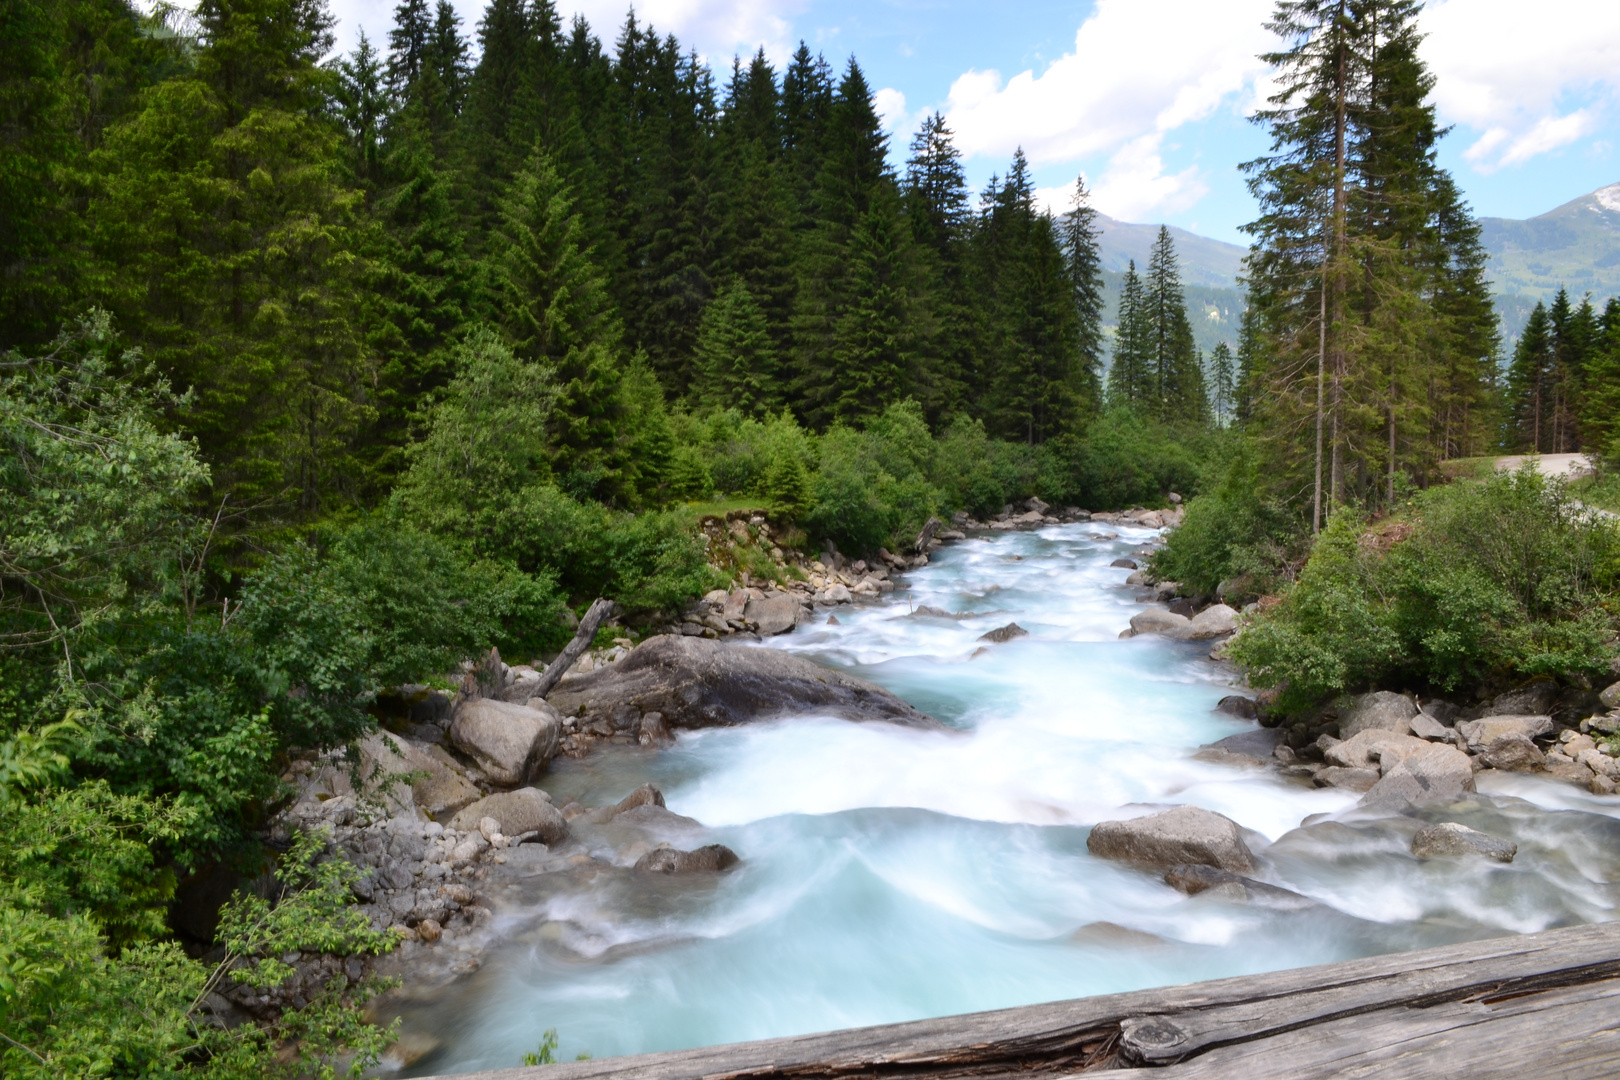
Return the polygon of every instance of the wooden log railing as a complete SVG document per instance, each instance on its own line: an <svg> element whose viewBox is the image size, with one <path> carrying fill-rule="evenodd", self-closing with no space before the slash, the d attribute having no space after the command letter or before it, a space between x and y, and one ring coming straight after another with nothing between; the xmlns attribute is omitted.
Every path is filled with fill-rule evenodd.
<svg viewBox="0 0 1620 1080"><path fill-rule="evenodd" d="M1610 1080L1620 1076L1620 927L1617 921L1284 971L929 1020L659 1053L464 1074L458 1080L927 1080L984 1076L1042 1080L1085 1074L1085 1080L1375 1080Z"/></svg>

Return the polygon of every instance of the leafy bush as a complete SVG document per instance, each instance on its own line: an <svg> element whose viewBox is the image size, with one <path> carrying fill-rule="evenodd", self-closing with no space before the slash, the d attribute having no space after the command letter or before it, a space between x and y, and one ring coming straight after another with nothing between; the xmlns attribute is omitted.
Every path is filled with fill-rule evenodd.
<svg viewBox="0 0 1620 1080"><path fill-rule="evenodd" d="M1187 497L1197 491L1202 472L1199 453L1165 425L1144 418L1125 407L1107 411L1088 425L1083 452L1078 455L1075 491L1082 505L1096 510L1134 505L1162 505L1167 492L1175 491Z"/></svg>
<svg viewBox="0 0 1620 1080"><path fill-rule="evenodd" d="M1258 473L1258 458L1246 447L1237 447L1219 483L1205 493L1188 501L1183 522L1168 535L1166 544L1151 560L1152 571L1161 579L1178 581L1193 594L1212 593L1223 580L1236 583L1235 600L1272 592L1307 540L1304 521L1286 505L1269 497Z"/></svg>
<svg viewBox="0 0 1620 1080"><path fill-rule="evenodd" d="M1525 468L1516 473L1432 490L1416 498L1407 512L1369 529L1348 509L1334 514L1295 585L1231 645L1231 653L1258 686L1287 686L1281 706L1298 709L1333 693L1373 686L1454 688L1469 680L1570 673L1600 676L1606 672L1620 620L1614 589L1620 584L1620 530L1612 523L1579 508L1563 484Z"/></svg>

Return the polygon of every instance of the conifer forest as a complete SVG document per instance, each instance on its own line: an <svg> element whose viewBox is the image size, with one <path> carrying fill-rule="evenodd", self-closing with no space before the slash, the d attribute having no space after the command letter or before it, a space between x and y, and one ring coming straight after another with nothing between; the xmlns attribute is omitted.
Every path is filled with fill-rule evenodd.
<svg viewBox="0 0 1620 1080"><path fill-rule="evenodd" d="M903 565L940 529L1046 506L1098 512L1183 505L1187 515L1154 566L1193 594L1278 613L1234 646L1234 660L1299 710L1351 689L1601 669L1614 642L1616 545L1601 539L1556 599L1433 606L1439 619L1500 621L1514 644L1431 645L1456 628L1390 630L1376 657L1350 614L1323 630L1301 606L1333 569L1313 554L1380 520L1438 511L1468 463L1502 454L1590 454L1596 505L1620 464L1620 298L1560 293L1511 338L1501 331L1474 211L1436 154L1442 138L1414 0L1277 0L1274 97L1253 117L1270 149L1241 168L1256 205L1236 345L1196 346L1177 249L1168 228L1110 298L1086 179L1054 210L1042 205L1023 150L974 191L946 117L933 112L901 146L886 133L859 60L799 47L780 67L762 51L717 66L631 12L617 28L565 20L552 0L493 0L470 27L447 0L399 0L388 35L340 53L326 0L199 0L194 10L119 0L5 0L0 38L0 1076L266 1078L364 1073L396 1034L364 1011L387 980L344 974L341 957L380 957L400 942L354 909L355 871L312 834L270 836L299 756L354 746L375 732L389 688L439 682L471 656L555 657L597 597L617 605L595 647L663 634L713 590L805 579L814 560ZM292 1004L239 1024L213 1008L224 985L281 986L294 953L340 958ZM210 880L230 880L211 903L189 899ZM1388 592L1363 575L1356 597Z"/></svg>

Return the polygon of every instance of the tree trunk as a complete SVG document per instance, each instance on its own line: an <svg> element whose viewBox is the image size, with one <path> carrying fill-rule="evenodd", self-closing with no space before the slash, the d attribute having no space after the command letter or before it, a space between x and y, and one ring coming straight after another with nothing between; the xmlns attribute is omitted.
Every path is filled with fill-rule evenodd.
<svg viewBox="0 0 1620 1080"><path fill-rule="evenodd" d="M559 656L542 673L538 686L530 692L530 696L545 696L590 646L600 625L612 612L614 605L612 601L599 598L593 602L582 619L574 637Z"/></svg>

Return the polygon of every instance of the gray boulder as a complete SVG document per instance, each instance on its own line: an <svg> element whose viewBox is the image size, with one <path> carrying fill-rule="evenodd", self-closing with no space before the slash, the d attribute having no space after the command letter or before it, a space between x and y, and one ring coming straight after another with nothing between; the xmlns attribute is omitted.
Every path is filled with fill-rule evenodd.
<svg viewBox="0 0 1620 1080"><path fill-rule="evenodd" d="M1301 910L1317 906L1315 902L1299 894L1214 867L1200 864L1184 864L1172 868L1165 876L1165 883L1189 896L1203 895L1229 901L1284 910Z"/></svg>
<svg viewBox="0 0 1620 1080"><path fill-rule="evenodd" d="M1356 769L1370 769L1385 768L1413 753L1424 750L1432 744L1412 736L1378 728L1368 728L1326 749L1323 756L1330 765Z"/></svg>
<svg viewBox="0 0 1620 1080"><path fill-rule="evenodd" d="M1260 728L1227 737L1201 748L1201 751L1217 751L1223 754L1240 756L1261 762L1267 762L1272 760L1278 747L1284 744L1286 737L1285 730L1274 728Z"/></svg>
<svg viewBox="0 0 1620 1080"><path fill-rule="evenodd" d="M528 783L557 752L562 727L560 718L552 707L540 698L531 699L531 705L521 705L484 698L474 698L460 702L449 732L452 743L470 757L493 783L500 786L515 786Z"/></svg>
<svg viewBox="0 0 1620 1080"><path fill-rule="evenodd" d="M1480 713L1480 717L1542 715L1550 713L1559 694L1558 684L1550 679L1538 678L1525 685L1497 696Z"/></svg>
<svg viewBox="0 0 1620 1080"><path fill-rule="evenodd" d="M611 716L616 708L659 714L670 729L733 725L780 715L813 712L833 715L852 721L882 721L925 730L950 730L884 689L856 677L823 668L803 658L773 649L732 645L703 639L661 635L642 642L628 656L607 668L563 679L547 698L550 704L563 714L592 720Z"/></svg>
<svg viewBox="0 0 1620 1080"><path fill-rule="evenodd" d="M1186 640L1206 640L1231 634L1237 630L1237 611L1227 605L1218 603L1208 607L1191 618L1187 625L1172 632L1174 636Z"/></svg>
<svg viewBox="0 0 1620 1080"><path fill-rule="evenodd" d="M568 837L568 825L560 811L552 805L548 794L535 788L521 788L513 791L493 794L464 808L451 820L450 827L461 832L476 830L484 817L494 818L499 824L501 833L509 837L535 831L540 841L551 847Z"/></svg>
<svg viewBox="0 0 1620 1080"><path fill-rule="evenodd" d="M797 599L790 597L773 597L748 601L744 613L744 620L762 636L771 636L791 631L801 619L804 609Z"/></svg>
<svg viewBox="0 0 1620 1080"><path fill-rule="evenodd" d="M666 803L660 789L651 783L647 783L636 789L615 805L594 810L587 815L587 820L594 824L605 824L617 817L637 807L646 806L666 807Z"/></svg>
<svg viewBox="0 0 1620 1080"><path fill-rule="evenodd" d="M435 819L453 813L479 799L482 793L455 766L441 748L422 744L398 736L378 733L361 742L361 775L368 789L373 789L392 813L408 813L413 808L419 808ZM414 779L408 786L387 784L383 778L406 773L427 774Z"/></svg>
<svg viewBox="0 0 1620 1080"><path fill-rule="evenodd" d="M1376 769L1355 767L1329 766L1320 770L1315 774L1314 779L1318 785L1336 787L1363 793L1371 790L1380 780L1380 774Z"/></svg>
<svg viewBox="0 0 1620 1080"><path fill-rule="evenodd" d="M1140 634L1152 633L1171 634L1178 632L1189 625L1191 620L1184 616L1161 609L1151 608L1132 616L1129 626L1133 633Z"/></svg>
<svg viewBox="0 0 1620 1080"><path fill-rule="evenodd" d="M1021 627L1015 622L992 630L980 636L978 640L996 643L1003 643L1028 636L1028 632Z"/></svg>
<svg viewBox="0 0 1620 1080"><path fill-rule="evenodd" d="M702 872L719 872L727 869L740 861L736 853L724 845L715 844L704 846L692 851L683 851L666 847L657 848L641 856L633 866L636 871L667 874L682 874Z"/></svg>
<svg viewBox="0 0 1620 1080"><path fill-rule="evenodd" d="M1253 720L1258 719L1258 710L1254 700L1242 695L1228 695L1220 700L1216 706L1216 711L1226 715L1242 719Z"/></svg>
<svg viewBox="0 0 1620 1080"><path fill-rule="evenodd" d="M1448 822L1424 826L1415 834L1410 847L1412 854L1421 859L1479 855L1505 863L1512 863L1517 851L1516 843L1500 839L1455 823Z"/></svg>
<svg viewBox="0 0 1620 1080"><path fill-rule="evenodd" d="M1476 720L1460 722L1455 729L1466 742L1470 752L1479 753L1501 736L1509 734L1520 734L1532 740L1553 730L1553 721L1549 715L1493 715Z"/></svg>
<svg viewBox="0 0 1620 1080"><path fill-rule="evenodd" d="M1110 563L1110 567L1115 568L1123 568L1133 570L1138 570L1138 565L1134 560L1124 557L1116 559Z"/></svg>
<svg viewBox="0 0 1620 1080"><path fill-rule="evenodd" d="M1448 727L1439 720L1425 712L1420 711L1412 717L1410 723L1413 734L1421 738L1434 741L1449 741L1456 738L1456 734L1452 728Z"/></svg>
<svg viewBox="0 0 1620 1080"><path fill-rule="evenodd" d="M1224 816L1198 807L1182 806L1162 812L1129 820L1100 822L1092 829L1087 841L1088 852L1097 857L1163 869L1185 864L1209 865L1235 873L1253 872L1254 861L1237 824Z"/></svg>
<svg viewBox="0 0 1620 1080"><path fill-rule="evenodd" d="M1362 806L1396 809L1408 804L1417 805L1440 801L1453 801L1474 790L1474 776L1472 763L1467 755L1449 746L1425 742L1423 750L1408 754L1391 767L1384 768L1381 780L1361 798Z"/></svg>
<svg viewBox="0 0 1620 1080"><path fill-rule="evenodd" d="M1528 772L1541 770L1545 764L1545 756L1530 738L1519 732L1509 732L1494 738L1481 754L1481 759L1487 766L1506 771Z"/></svg>
<svg viewBox="0 0 1620 1080"><path fill-rule="evenodd" d="M1340 720L1340 738L1347 740L1362 731L1375 728L1405 734L1411 730L1410 720L1418 712L1411 700L1403 695L1386 691L1377 691L1357 697L1351 712Z"/></svg>
<svg viewBox="0 0 1620 1080"><path fill-rule="evenodd" d="M1599 699L1604 708L1612 710L1620 708L1620 682L1616 682L1599 693Z"/></svg>

